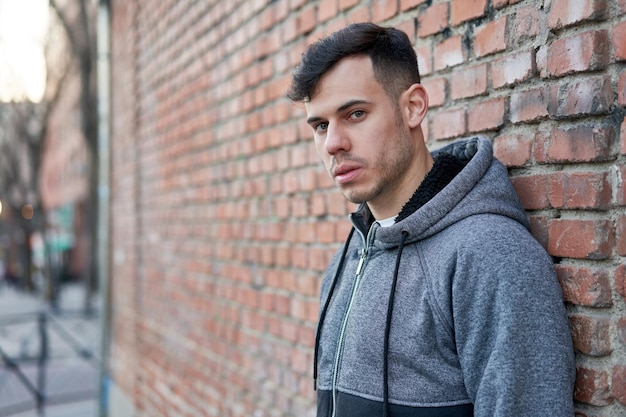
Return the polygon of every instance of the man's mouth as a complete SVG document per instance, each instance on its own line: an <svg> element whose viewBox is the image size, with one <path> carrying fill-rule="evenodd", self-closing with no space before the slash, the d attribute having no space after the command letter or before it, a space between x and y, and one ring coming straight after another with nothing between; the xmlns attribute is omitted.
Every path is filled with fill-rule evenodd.
<svg viewBox="0 0 626 417"><path fill-rule="evenodd" d="M335 180L338 185L342 185L354 180L360 173L362 169L359 165L349 164L344 164L337 167L333 170L333 176Z"/></svg>

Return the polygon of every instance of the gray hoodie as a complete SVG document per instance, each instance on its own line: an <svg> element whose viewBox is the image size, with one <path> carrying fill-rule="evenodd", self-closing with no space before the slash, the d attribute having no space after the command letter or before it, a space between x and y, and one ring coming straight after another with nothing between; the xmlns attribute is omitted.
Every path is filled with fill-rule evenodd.
<svg viewBox="0 0 626 417"><path fill-rule="evenodd" d="M463 169L428 201L403 220L384 228L374 221L365 204L350 216L354 227L344 248L333 259L322 284L320 321L316 343L315 370L318 380L318 417L412 416L541 417L573 416L574 355L561 291L555 276L552 260L529 232L527 217L508 179L506 168L494 158L491 143L483 138L472 138L449 146L432 154L435 158L444 151L463 161Z"/></svg>

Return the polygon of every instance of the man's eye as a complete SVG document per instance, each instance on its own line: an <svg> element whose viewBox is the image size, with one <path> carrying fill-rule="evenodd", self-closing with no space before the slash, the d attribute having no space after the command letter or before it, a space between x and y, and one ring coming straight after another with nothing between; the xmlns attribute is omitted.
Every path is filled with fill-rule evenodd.
<svg viewBox="0 0 626 417"><path fill-rule="evenodd" d="M320 123L314 126L314 131L317 133L319 133L327 130L328 127L328 123Z"/></svg>
<svg viewBox="0 0 626 417"><path fill-rule="evenodd" d="M364 116L365 114L365 112L361 110L357 110L353 112L349 115L350 120L351 119L358 119Z"/></svg>

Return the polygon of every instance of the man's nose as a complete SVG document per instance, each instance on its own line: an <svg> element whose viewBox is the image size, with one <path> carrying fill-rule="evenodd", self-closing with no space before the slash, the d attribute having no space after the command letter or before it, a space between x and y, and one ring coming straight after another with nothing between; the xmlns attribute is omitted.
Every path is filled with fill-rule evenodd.
<svg viewBox="0 0 626 417"><path fill-rule="evenodd" d="M346 131L340 125L336 124L329 124L327 130L325 147L328 154L333 155L339 152L344 151L349 151L351 144L348 136Z"/></svg>

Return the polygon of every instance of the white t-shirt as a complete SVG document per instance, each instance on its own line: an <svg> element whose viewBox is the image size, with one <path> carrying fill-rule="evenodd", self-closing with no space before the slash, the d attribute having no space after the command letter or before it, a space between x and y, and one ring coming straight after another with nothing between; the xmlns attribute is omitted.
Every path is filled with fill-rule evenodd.
<svg viewBox="0 0 626 417"><path fill-rule="evenodd" d="M377 221L380 225L382 227L388 227L393 225L394 223L395 225L395 216L389 218Z"/></svg>

